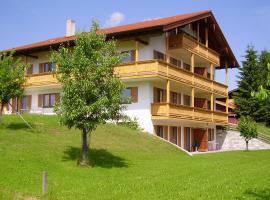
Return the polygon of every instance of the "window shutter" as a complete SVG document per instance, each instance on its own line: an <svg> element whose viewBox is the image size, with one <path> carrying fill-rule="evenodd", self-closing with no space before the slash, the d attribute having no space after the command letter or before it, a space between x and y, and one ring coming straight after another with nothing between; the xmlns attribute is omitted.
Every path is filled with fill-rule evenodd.
<svg viewBox="0 0 270 200"><path fill-rule="evenodd" d="M138 101L138 87L132 87L131 89L131 93L132 101L133 103L137 103Z"/></svg>
<svg viewBox="0 0 270 200"><path fill-rule="evenodd" d="M134 62L135 60L135 50L130 50L131 57L131 61Z"/></svg>
<svg viewBox="0 0 270 200"><path fill-rule="evenodd" d="M32 75L33 73L33 65L32 63L28 69L27 67L27 73L26 71L27 75Z"/></svg>
<svg viewBox="0 0 270 200"><path fill-rule="evenodd" d="M155 86L153 89L153 99L154 103L157 103L158 101L158 90Z"/></svg>
<svg viewBox="0 0 270 200"><path fill-rule="evenodd" d="M44 71L44 63L40 63L39 66L39 73L43 73Z"/></svg>
<svg viewBox="0 0 270 200"><path fill-rule="evenodd" d="M28 95L27 98L27 109L31 110L29 109L31 109L32 99L32 95Z"/></svg>
<svg viewBox="0 0 270 200"><path fill-rule="evenodd" d="M43 107L43 94L39 94L38 97L38 107Z"/></svg>

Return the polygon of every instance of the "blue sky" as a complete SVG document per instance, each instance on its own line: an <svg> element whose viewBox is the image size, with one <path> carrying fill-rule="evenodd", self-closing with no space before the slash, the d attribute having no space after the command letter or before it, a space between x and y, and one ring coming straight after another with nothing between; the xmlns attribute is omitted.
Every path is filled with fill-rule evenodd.
<svg viewBox="0 0 270 200"><path fill-rule="evenodd" d="M74 19L76 22L76 29L80 31L89 29L92 19L98 19L103 27L111 25L131 23L151 18L171 16L179 14L205 10L212 10L237 59L241 63L246 48L248 44L253 44L257 50L270 49L270 0L165 0L129 0L117 0L113 1L105 0L94 0L90 1L82 0L42 0L10 0L1 2L0 11L0 48L1 50L55 37L62 36L65 34L66 19ZM229 70L230 80L229 89L237 88L236 79L237 70ZM217 77L220 81L224 81L224 72L218 72Z"/></svg>

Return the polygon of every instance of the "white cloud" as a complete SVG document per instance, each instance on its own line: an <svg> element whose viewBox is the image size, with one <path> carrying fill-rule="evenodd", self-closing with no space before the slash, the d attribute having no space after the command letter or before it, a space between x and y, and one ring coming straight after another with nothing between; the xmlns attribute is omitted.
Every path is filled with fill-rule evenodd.
<svg viewBox="0 0 270 200"><path fill-rule="evenodd" d="M119 12L113 12L110 16L108 20L106 21L106 25L110 27L116 26L118 25L125 19L125 15L123 13Z"/></svg>

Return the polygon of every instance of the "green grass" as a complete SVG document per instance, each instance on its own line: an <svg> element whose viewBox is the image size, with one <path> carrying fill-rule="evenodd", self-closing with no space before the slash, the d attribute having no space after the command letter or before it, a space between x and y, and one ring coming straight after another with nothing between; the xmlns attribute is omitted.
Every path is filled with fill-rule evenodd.
<svg viewBox="0 0 270 200"><path fill-rule="evenodd" d="M270 127L265 125L266 124L261 123L257 123L258 132L266 135L270 136Z"/></svg>
<svg viewBox="0 0 270 200"><path fill-rule="evenodd" d="M270 151L239 151L222 153L198 155L191 157L185 154L178 149L150 135L114 125L101 125L92 135L90 158L92 168L81 168L76 165L80 150L80 136L78 130L69 130L59 125L56 116L42 116L28 115L24 117L34 126L35 131L30 131L17 116L5 116L0 129L0 199L27 199L31 197L39 199L77 199L182 199L270 199ZM41 173L48 170L49 194L45 197L41 195Z"/></svg>

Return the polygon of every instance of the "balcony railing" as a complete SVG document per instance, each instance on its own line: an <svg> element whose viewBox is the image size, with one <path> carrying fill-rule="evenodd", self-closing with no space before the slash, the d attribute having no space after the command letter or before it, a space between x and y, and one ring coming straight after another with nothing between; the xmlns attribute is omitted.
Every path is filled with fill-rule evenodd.
<svg viewBox="0 0 270 200"><path fill-rule="evenodd" d="M180 83L186 84L203 90L227 97L227 86L217 82L201 76L193 73L189 71L176 67L163 61L155 60L150 60L146 61L142 61L123 64L119 65L115 67L115 74L119 76L122 80L129 79L155 77L168 78L176 81ZM49 74L38 74L29 76L25 87L39 87L46 86L59 85L55 75Z"/></svg>
<svg viewBox="0 0 270 200"><path fill-rule="evenodd" d="M176 49L181 48L185 49L202 57L212 62L217 65L219 65L219 59L220 55L215 51L207 47L203 44L199 42L193 38L187 35L188 34L181 33L181 34L169 36L169 49Z"/></svg>
<svg viewBox="0 0 270 200"><path fill-rule="evenodd" d="M227 97L227 86L225 85L209 79L193 73L189 71L174 66L163 61L157 60L150 60L148 61L143 61L122 65L115 67L115 72L120 78L125 79L133 78L152 77L157 76L171 79L181 83L190 85L203 90Z"/></svg>
<svg viewBox="0 0 270 200"><path fill-rule="evenodd" d="M228 122L228 115L227 113L208 110L192 107L181 105L176 105L168 103L152 103L151 108L152 116L157 117L166 117L179 119L183 119L192 120L210 123L227 124Z"/></svg>
<svg viewBox="0 0 270 200"><path fill-rule="evenodd" d="M59 82L57 81L56 76L51 73L44 73L40 74L37 74L31 75L27 77L26 87L37 87L52 86L59 85Z"/></svg>

